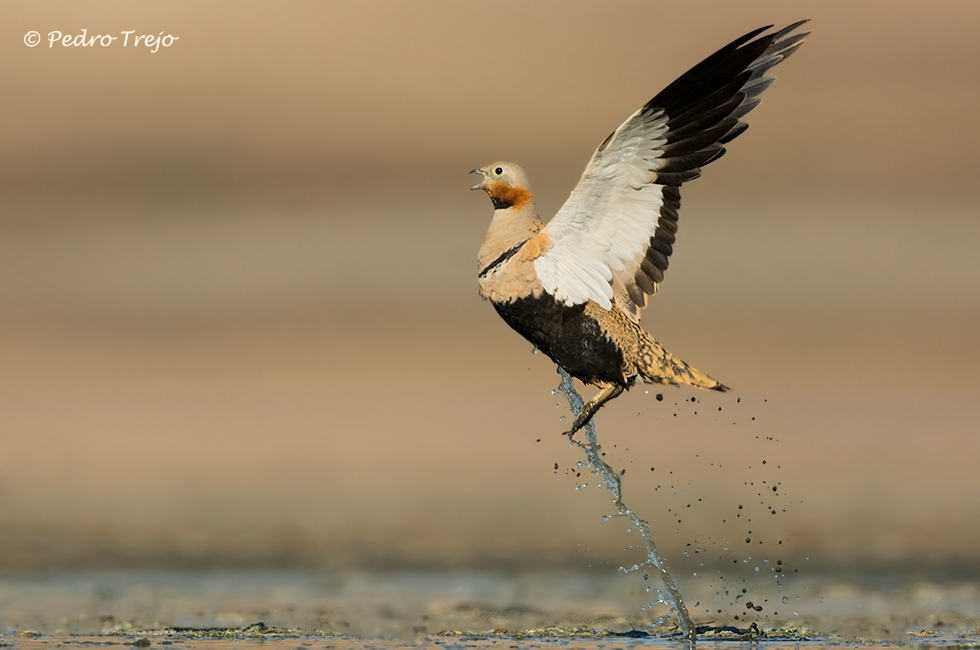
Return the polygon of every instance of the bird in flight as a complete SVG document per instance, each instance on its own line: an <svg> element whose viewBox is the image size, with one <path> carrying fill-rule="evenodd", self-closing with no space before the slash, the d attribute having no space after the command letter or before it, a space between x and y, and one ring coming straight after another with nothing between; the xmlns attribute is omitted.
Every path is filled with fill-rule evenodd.
<svg viewBox="0 0 980 650"><path fill-rule="evenodd" d="M538 216L526 174L517 164L501 161L472 171L482 175L482 182L472 188L486 191L494 206L493 218L478 255L478 277L481 296L490 301L502 319L571 375L600 389L573 422L569 436L585 425L602 405L637 383L684 384L723 392L727 387L672 355L639 325L641 310L662 282L676 238L681 185L700 176L701 167L721 157L726 145L748 128L743 119L760 101L760 95L775 79L766 73L801 46L809 32L793 33L807 21L801 21L768 35L769 26L749 32L703 60L646 103L600 144L567 201L545 226Z"/></svg>

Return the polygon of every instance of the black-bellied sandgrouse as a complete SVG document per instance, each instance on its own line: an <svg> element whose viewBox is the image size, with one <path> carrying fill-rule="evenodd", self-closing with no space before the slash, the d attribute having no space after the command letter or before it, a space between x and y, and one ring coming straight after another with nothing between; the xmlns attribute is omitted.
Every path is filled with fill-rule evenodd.
<svg viewBox="0 0 980 650"><path fill-rule="evenodd" d="M637 383L686 384L724 392L727 387L672 355L639 326L641 310L663 279L676 238L681 185L701 175L701 167L721 157L727 144L748 127L741 119L760 102L760 94L774 81L766 72L800 47L808 33L794 33L802 21L767 36L768 27L755 30L727 45L682 75L626 120L598 148L568 200L546 226L538 218L526 173L517 165L503 161L472 171L483 175L483 181L472 189L484 189L493 201L494 216L478 256L480 291L507 323L573 376L600 389L574 421L569 435L583 427L603 404Z"/></svg>

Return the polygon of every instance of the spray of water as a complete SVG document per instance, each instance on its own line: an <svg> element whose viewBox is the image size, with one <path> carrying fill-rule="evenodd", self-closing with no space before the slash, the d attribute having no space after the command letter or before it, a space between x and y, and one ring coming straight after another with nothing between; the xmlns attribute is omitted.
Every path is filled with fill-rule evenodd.
<svg viewBox="0 0 980 650"><path fill-rule="evenodd" d="M572 437L571 442L583 450L589 463L613 496L613 502L619 512L619 516L624 517L630 521L632 526L639 530L647 551L647 560L624 571L633 572L650 566L657 572L663 585L662 598L650 607L661 602L671 608L665 618L672 613L676 614L679 628L683 637L693 645L696 640L696 628L692 623L686 606L659 554L651 535L650 524L636 515L622 500L622 484L620 475L601 458L594 419L582 429L585 433L586 442L582 442ZM561 381L557 391L567 399L571 411L576 417L584 407L584 401L574 387L572 378L560 366L557 371L561 376Z"/></svg>

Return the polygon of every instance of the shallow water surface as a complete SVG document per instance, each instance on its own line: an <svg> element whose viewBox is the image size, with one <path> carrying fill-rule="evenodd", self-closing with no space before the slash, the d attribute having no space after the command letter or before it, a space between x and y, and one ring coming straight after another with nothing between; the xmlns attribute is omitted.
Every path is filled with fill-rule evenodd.
<svg viewBox="0 0 980 650"><path fill-rule="evenodd" d="M636 648L645 650L674 649L685 647L678 641L622 639L572 639L545 637L516 639L508 637L422 638L410 642L384 639L366 640L348 637L318 638L297 637L265 640L245 639L186 639L176 638L147 646L162 645L182 650L313 650L399 650L403 648L449 650L564 648L570 650L611 650ZM21 650L52 650L58 648L69 650L103 646L134 645L135 639L118 640L101 637L42 638L12 640L0 635L0 647L17 648ZM913 641L899 644L867 643L847 644L852 648L873 647L879 650L890 650L900 648L948 648L953 649L980 648L978 640L952 637ZM825 642L762 641L751 644L764 650L811 650L824 649L833 644ZM725 650L745 647L746 643L732 642L710 642L711 647L717 650Z"/></svg>
<svg viewBox="0 0 980 650"><path fill-rule="evenodd" d="M131 645L144 637L153 646L172 646L188 649L261 646L265 648L396 648L653 647L682 645L672 624L654 625L660 613L642 610L650 595L613 573L528 573L510 576L469 573L416 573L324 575L283 572L219 573L100 573L0 578L0 646L24 650L89 645ZM808 648L830 644L980 647L980 584L969 582L931 582L893 577L859 580L852 576L807 577L780 588L750 585L748 592L757 603L779 603L780 612L749 609L741 602L706 614L703 602L716 597L707 581L694 581L680 585L689 602L703 605L693 610L695 625L745 630L755 623L760 633L751 642L773 648ZM700 645L738 645L735 633L723 638L699 631ZM623 636L637 631L653 635L642 638ZM794 599L790 608L781 604L784 597Z"/></svg>

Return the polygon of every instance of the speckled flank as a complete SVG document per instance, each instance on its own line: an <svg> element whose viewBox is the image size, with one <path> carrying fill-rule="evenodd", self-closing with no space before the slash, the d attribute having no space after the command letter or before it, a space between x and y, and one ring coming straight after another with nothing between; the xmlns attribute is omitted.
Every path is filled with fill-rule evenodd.
<svg viewBox="0 0 980 650"><path fill-rule="evenodd" d="M675 357L642 330L641 335L637 365L640 373L639 380L644 383L675 384L673 385L686 384L722 392L727 391L728 387L692 367L685 362Z"/></svg>
<svg viewBox="0 0 980 650"><path fill-rule="evenodd" d="M718 390L726 390L724 386L712 378L690 366L667 351L642 328L617 309L605 310L591 302L587 307L586 314L597 320L605 337L613 341L622 354L623 360L623 374L626 379L624 387L628 388L632 383L688 384L702 388Z"/></svg>

